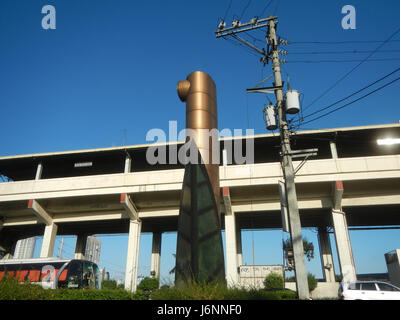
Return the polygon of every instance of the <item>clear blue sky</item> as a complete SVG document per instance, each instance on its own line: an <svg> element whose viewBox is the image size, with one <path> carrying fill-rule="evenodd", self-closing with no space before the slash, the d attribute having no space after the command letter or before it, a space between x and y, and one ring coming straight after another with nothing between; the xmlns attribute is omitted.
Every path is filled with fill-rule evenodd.
<svg viewBox="0 0 400 320"><path fill-rule="evenodd" d="M216 82L218 92L219 128L254 128L256 133L265 133L261 112L266 99L262 94L246 94L245 89L253 86L270 74L270 64L263 68L258 57L224 39L216 39L214 33L220 18L226 16L228 25L234 15L240 16L247 4L247 0L233 0L227 13L230 0L178 1L78 0L2 0L0 4L0 120L0 156L115 146L123 145L125 129L127 144L145 143L146 132L153 128L167 129L169 120L177 120L179 129L184 128L184 106L176 95L176 82L185 78L192 71L201 70L210 74ZM293 42L306 41L335 41L386 40L399 26L400 2L396 0L374 1L351 0L341 1L316 1L274 0L263 16L275 12L280 18L278 34ZM389 123L400 121L400 110L396 96L400 82L360 102L304 127L320 128ZM289 73L292 87L303 93L305 107L357 64L357 62L308 64L291 62L284 66L284 76ZM386 272L383 253L400 246L400 231L364 232L358 231L351 234L358 272ZM400 62L400 61L366 62L306 112L311 112L353 92L395 69ZM255 239L255 264L278 264L283 260L280 246L282 231L245 232L243 242L245 263L252 264L251 241ZM315 45L297 43L286 47L292 53L286 60L339 60L364 59L368 54L297 55L298 52L329 51L375 50L379 43ZM103 237L102 263L107 267L119 270L125 268L126 236ZM173 264L172 255L175 251L175 234L163 237L162 275L166 277ZM341 26L341 8L348 3L354 5L357 13L357 30L343 30ZM42 7L48 3L56 7L56 30L43 30L41 26ZM142 235L140 273L146 273L150 264L151 235ZM261 14L268 1L253 0L244 12L242 22ZM398 52L383 52L374 54L373 59L399 58ZM318 255L309 265L310 272L321 275ZM382 51L400 50L400 42L391 42L382 47ZM307 238L317 244L313 231L305 231ZM252 35L262 41L263 34L256 30ZM372 238L378 240L367 247L365 241ZM74 237L66 242L73 248ZM260 47L261 41L254 41Z"/></svg>

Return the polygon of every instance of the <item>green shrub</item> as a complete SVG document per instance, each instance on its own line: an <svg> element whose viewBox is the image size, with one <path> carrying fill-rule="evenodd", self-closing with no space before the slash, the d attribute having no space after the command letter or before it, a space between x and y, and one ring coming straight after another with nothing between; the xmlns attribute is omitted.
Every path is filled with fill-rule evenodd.
<svg viewBox="0 0 400 320"><path fill-rule="evenodd" d="M289 290L282 290L268 291L263 289L259 290L254 289L248 290L241 288L227 288L224 284L213 283L209 284L197 284L183 288L178 288L174 287L170 288L162 288L151 293L151 300L283 300L296 299L296 292Z"/></svg>
<svg viewBox="0 0 400 320"><path fill-rule="evenodd" d="M153 300L281 300L296 299L296 292L288 290L274 290L274 291L237 288L227 288L225 284L212 283L208 284L197 284L183 288L168 287L164 286L158 290L155 284L157 279L146 280L135 293L131 293L122 289L114 289L104 288L100 290L68 289L66 288L54 290L50 289L43 289L41 286L27 283L22 284L11 278L7 278L0 281L0 300L147 300L150 298Z"/></svg>
<svg viewBox="0 0 400 320"><path fill-rule="evenodd" d="M284 281L283 276L276 273L272 273L268 275L265 280L264 283L266 289L283 289L284 287Z"/></svg>
<svg viewBox="0 0 400 320"><path fill-rule="evenodd" d="M116 280L103 280L101 285L102 289L117 289L117 284Z"/></svg>
<svg viewBox="0 0 400 320"><path fill-rule="evenodd" d="M145 292L150 292L155 290L158 289L159 285L159 280L156 278L152 278L146 277L141 281L137 287L138 290L141 290Z"/></svg>
<svg viewBox="0 0 400 320"><path fill-rule="evenodd" d="M314 275L310 273L308 273L308 277L307 275L309 290L310 292L314 290L317 287L318 283L318 282Z"/></svg>

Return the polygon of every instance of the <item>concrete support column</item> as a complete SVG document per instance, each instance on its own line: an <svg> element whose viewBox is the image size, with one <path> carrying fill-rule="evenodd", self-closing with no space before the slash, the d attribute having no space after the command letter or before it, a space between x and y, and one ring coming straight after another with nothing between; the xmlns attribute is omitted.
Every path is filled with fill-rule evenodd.
<svg viewBox="0 0 400 320"><path fill-rule="evenodd" d="M132 292L135 292L137 287L137 281L139 253L140 242L141 228L141 220L130 220L129 234L128 243L127 257L125 277L125 289Z"/></svg>
<svg viewBox="0 0 400 320"><path fill-rule="evenodd" d="M236 243L237 251L237 256L238 266L239 268L242 264L243 266L242 248L242 242L241 229L239 228L238 227L236 231L236 235L237 245Z"/></svg>
<svg viewBox="0 0 400 320"><path fill-rule="evenodd" d="M152 278L159 278L160 276L160 263L161 249L162 233L160 232L153 232L152 246L151 265L150 274Z"/></svg>
<svg viewBox="0 0 400 320"><path fill-rule="evenodd" d="M326 227L319 227L318 230L318 237L320 253L322 269L322 273L326 282L335 282L335 274L331 246L329 236Z"/></svg>
<svg viewBox="0 0 400 320"><path fill-rule="evenodd" d="M54 248L57 231L58 227L55 223L51 223L51 224L45 226L45 230L44 234L43 239L40 256L41 258L45 258L52 257L53 255Z"/></svg>
<svg viewBox="0 0 400 320"><path fill-rule="evenodd" d="M232 287L239 285L238 262L237 240L236 231L235 213L232 210L231 214L225 215L225 226L226 248L226 278L228 286Z"/></svg>
<svg viewBox="0 0 400 320"><path fill-rule="evenodd" d="M79 234L77 237L74 255L75 260L76 259L81 259L81 260L85 259L85 253L87 241L87 235L85 234Z"/></svg>
<svg viewBox="0 0 400 320"><path fill-rule="evenodd" d="M334 229L336 243L341 272L344 282L356 281L356 273L354 261L352 251L351 245L345 213L341 211L333 209L332 212L332 218Z"/></svg>

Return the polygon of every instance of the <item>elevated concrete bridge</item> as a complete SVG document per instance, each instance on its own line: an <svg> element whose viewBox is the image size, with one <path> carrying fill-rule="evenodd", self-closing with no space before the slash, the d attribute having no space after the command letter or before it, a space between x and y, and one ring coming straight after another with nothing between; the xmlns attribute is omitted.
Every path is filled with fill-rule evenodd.
<svg viewBox="0 0 400 320"><path fill-rule="evenodd" d="M159 275L161 239L161 232L176 231L184 169L181 165L149 165L146 160L146 151L150 144L122 147L39 154L0 157L0 173L11 181L0 183L0 245L11 252L18 239L40 235L44 236L41 257L53 256L55 235L78 235L76 256L84 256L81 244L89 234L129 233L129 241L125 287L135 291L136 283L140 232L150 232L154 234L151 268L153 277ZM370 126L296 132L292 136L293 149L319 148L318 156L308 160L296 174L296 183L302 227L317 227L319 231L320 248L324 277L327 282L335 282L331 246L326 227L334 229L341 273L347 281L356 278L353 256L347 226L385 226L400 225L400 145L384 146L377 145L377 139L400 137L400 124ZM239 284L238 266L242 264L240 230L258 228L282 228L278 182L283 179L279 158L279 137L269 134L221 139L221 153L228 140L240 139L244 147L246 139L254 139L254 164L244 164L226 163L220 166L220 182L222 195L223 223L226 239L226 271L228 283ZM179 149L183 142L165 144L169 148L176 143ZM300 165L298 160L293 167Z"/></svg>

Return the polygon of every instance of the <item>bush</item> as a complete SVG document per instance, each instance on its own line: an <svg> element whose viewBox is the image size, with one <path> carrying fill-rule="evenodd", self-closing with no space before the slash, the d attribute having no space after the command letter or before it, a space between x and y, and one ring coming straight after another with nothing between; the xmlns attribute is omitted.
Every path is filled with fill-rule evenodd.
<svg viewBox="0 0 400 320"><path fill-rule="evenodd" d="M183 288L162 288L151 293L151 300L287 300L296 299L296 292L289 290L278 290L272 291L251 289L250 291L243 288L228 288L223 284L212 283L208 284L197 284Z"/></svg>
<svg viewBox="0 0 400 320"><path fill-rule="evenodd" d="M159 280L156 278L152 278L146 277L141 281L137 287L138 290L141 290L145 292L150 292L155 290L158 289L159 285Z"/></svg>
<svg viewBox="0 0 400 320"><path fill-rule="evenodd" d="M50 289L44 289L39 285L27 283L19 283L13 278L6 278L0 281L0 300L137 300L148 299L139 289L137 293L133 294L122 289L109 289L107 288L100 290L68 289L66 288L54 290Z"/></svg>
<svg viewBox="0 0 400 320"><path fill-rule="evenodd" d="M116 280L103 280L101 285L102 289L117 289L117 284Z"/></svg>
<svg viewBox="0 0 400 320"><path fill-rule="evenodd" d="M296 299L296 292L289 290L277 290L273 291L261 290L248 290L241 288L228 288L223 284L212 283L210 284L196 284L185 288L165 287L158 289L155 287L156 279L146 280L142 285L140 290L139 285L136 293L132 293L128 292L123 289L114 289L104 288L100 290L68 289L67 288L54 290L50 289L43 289L41 286L27 283L22 284L11 278L7 278L0 281L0 300L147 300L150 298L153 300L283 300Z"/></svg>
<svg viewBox="0 0 400 320"><path fill-rule="evenodd" d="M284 281L283 276L280 275L276 273L272 273L268 275L265 280L264 283L266 289L283 289L284 287Z"/></svg>
<svg viewBox="0 0 400 320"><path fill-rule="evenodd" d="M308 282L309 290L310 292L314 290L317 287L318 283L318 282L313 274L309 273L308 274L307 278Z"/></svg>

